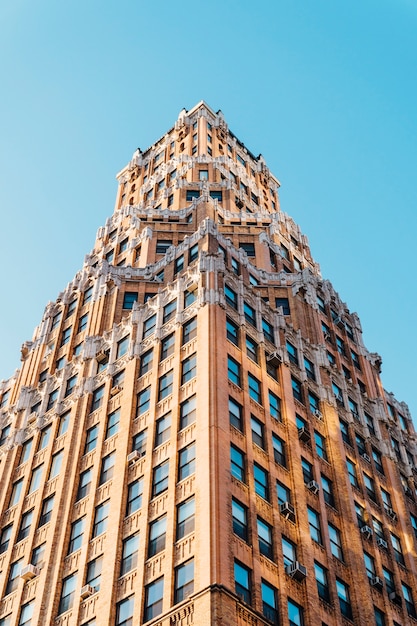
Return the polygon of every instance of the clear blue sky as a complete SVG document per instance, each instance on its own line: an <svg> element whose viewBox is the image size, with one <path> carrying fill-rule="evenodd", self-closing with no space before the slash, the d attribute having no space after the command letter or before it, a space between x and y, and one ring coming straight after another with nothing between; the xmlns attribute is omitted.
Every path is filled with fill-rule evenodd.
<svg viewBox="0 0 417 626"><path fill-rule="evenodd" d="M351 310L360 314L367 348L383 355L383 384L417 414L416 382L417 372L415 245L417 194L417 6L414 0L360 0L345 3L333 0L234 0L141 2L137 0L101 1L16 0L1 4L0 70L2 91L0 102L0 175L2 303L0 310L0 378L8 378L19 365L20 347L40 321L46 302L54 300L80 267L95 238L96 230L113 211L116 188L115 176L138 146L145 149L173 125L181 108L190 108L203 98L214 110L221 109L232 131L256 154L263 154L271 170L281 181L281 208L295 219L309 239L314 257Z"/></svg>

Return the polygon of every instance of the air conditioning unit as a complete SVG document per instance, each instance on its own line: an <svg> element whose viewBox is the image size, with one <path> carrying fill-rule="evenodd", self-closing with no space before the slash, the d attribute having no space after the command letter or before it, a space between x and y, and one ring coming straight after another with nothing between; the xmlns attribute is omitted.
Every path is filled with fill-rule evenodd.
<svg viewBox="0 0 417 626"><path fill-rule="evenodd" d="M364 525L360 530L361 534L362 534L368 539L372 536L373 532L373 529L369 526L368 525Z"/></svg>
<svg viewBox="0 0 417 626"><path fill-rule="evenodd" d="M368 454L364 453L363 455L362 453L362 458L369 463L370 463L371 460Z"/></svg>
<svg viewBox="0 0 417 626"><path fill-rule="evenodd" d="M386 550L388 548L388 544L387 544L386 540L380 537L378 537L376 542L378 547L380 547Z"/></svg>
<svg viewBox="0 0 417 626"><path fill-rule="evenodd" d="M282 359L280 354L276 351L267 356L267 360L272 366L277 367L282 363Z"/></svg>
<svg viewBox="0 0 417 626"><path fill-rule="evenodd" d="M100 350L96 355L96 360L100 363L104 362L107 358L107 354L102 350Z"/></svg>
<svg viewBox="0 0 417 626"><path fill-rule="evenodd" d="M289 565L287 565L286 569L286 573L291 577L296 580L300 582L304 580L305 579L307 575L307 571L306 567L302 565L297 561L295 561L295 562Z"/></svg>
<svg viewBox="0 0 417 626"><path fill-rule="evenodd" d="M135 450L130 453L129 453L127 457L127 461L128 463L132 463L138 460L141 456L140 452L137 450Z"/></svg>
<svg viewBox="0 0 417 626"><path fill-rule="evenodd" d="M293 522L295 522L295 510L292 504L288 502L285 502L280 505L280 513L287 519Z"/></svg>
<svg viewBox="0 0 417 626"><path fill-rule="evenodd" d="M316 494L318 494L320 487L316 480L312 480L307 484L307 488L313 493Z"/></svg>
<svg viewBox="0 0 417 626"><path fill-rule="evenodd" d="M383 581L380 577L376 576L372 577L370 580L371 587L372 586L381 591L383 588Z"/></svg>
<svg viewBox="0 0 417 626"><path fill-rule="evenodd" d="M21 571L20 577L25 580L30 580L35 577L39 575L40 572L39 568L32 564L27 564L29 565L24 566Z"/></svg>
<svg viewBox="0 0 417 626"><path fill-rule="evenodd" d="M389 593L389 599L396 604L400 606L402 603L402 599L400 595L395 591Z"/></svg>
<svg viewBox="0 0 417 626"><path fill-rule="evenodd" d="M122 389L123 388L119 385L116 385L112 387L110 391L110 395L113 396L120 392Z"/></svg>
<svg viewBox="0 0 417 626"><path fill-rule="evenodd" d="M80 597L81 599L85 599L90 596L94 594L94 588L90 585L87 584L82 587L80 593Z"/></svg>
<svg viewBox="0 0 417 626"><path fill-rule="evenodd" d="M311 437L309 432L307 428L306 427L302 427L298 429L298 436L300 440L306 442L310 441Z"/></svg>
<svg viewBox="0 0 417 626"><path fill-rule="evenodd" d="M396 521L397 517L397 515L394 510L390 507L386 507L385 510L386 514L394 521Z"/></svg>
<svg viewBox="0 0 417 626"><path fill-rule="evenodd" d="M316 409L314 411L314 416L321 421L323 418L323 416L320 410Z"/></svg>

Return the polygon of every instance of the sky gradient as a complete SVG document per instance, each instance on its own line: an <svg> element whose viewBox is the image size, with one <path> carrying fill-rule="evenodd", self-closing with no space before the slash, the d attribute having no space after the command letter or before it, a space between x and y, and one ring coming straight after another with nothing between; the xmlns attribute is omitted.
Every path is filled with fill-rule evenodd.
<svg viewBox="0 0 417 626"><path fill-rule="evenodd" d="M363 0L346 4L331 0L281 0L269 1L225 0L146 3L132 0L58 3L54 0L17 0L0 6L1 33L0 52L2 95L0 102L0 175L2 303L0 310L0 378L8 378L20 364L20 347L40 322L47 301L54 300L81 267L94 242L97 229L113 211L116 192L115 174L127 163L138 146L144 150L173 125L182 107L189 109L203 99L215 110L221 109L231 130L255 154L262 153L269 167L281 182L281 209L293 217L309 239L313 256L349 308L360 315L366 347L381 354L384 387L408 403L416 421L417 300L414 268L417 195L417 5L410 0Z"/></svg>

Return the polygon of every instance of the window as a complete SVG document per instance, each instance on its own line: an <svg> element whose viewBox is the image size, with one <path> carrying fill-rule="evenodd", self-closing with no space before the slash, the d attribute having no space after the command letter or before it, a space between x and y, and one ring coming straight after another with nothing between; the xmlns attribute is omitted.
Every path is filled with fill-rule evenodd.
<svg viewBox="0 0 417 626"><path fill-rule="evenodd" d="M315 394L314 394L310 391L308 391L308 395L309 407L310 411L317 417L321 418L321 414L319 408L319 400Z"/></svg>
<svg viewBox="0 0 417 626"><path fill-rule="evenodd" d="M100 589L100 583L102 567L103 560L103 556L101 556L89 562L87 566L86 579L86 584L91 586L94 590L94 592L98 592Z"/></svg>
<svg viewBox="0 0 417 626"><path fill-rule="evenodd" d="M250 337L246 335L246 352L248 357L256 363L258 363L258 346L256 342Z"/></svg>
<svg viewBox="0 0 417 626"><path fill-rule="evenodd" d="M288 606L288 612L289 626L303 626L304 624L303 613L303 609L297 604L290 599L288 599L287 608Z"/></svg>
<svg viewBox="0 0 417 626"><path fill-rule="evenodd" d="M17 537L17 542L18 542L26 538L29 534L33 516L33 509L26 512L22 515L19 530Z"/></svg>
<svg viewBox="0 0 417 626"><path fill-rule="evenodd" d="M250 605L251 601L251 573L249 569L237 561L235 559L234 567L235 593L245 602Z"/></svg>
<svg viewBox="0 0 417 626"><path fill-rule="evenodd" d="M258 517L257 520L257 524L258 542L260 554L267 557L272 560L273 558L272 527L264 521Z"/></svg>
<svg viewBox="0 0 417 626"><path fill-rule="evenodd" d="M107 526L110 503L108 500L95 507L95 513L93 527L92 536L93 538L105 532Z"/></svg>
<svg viewBox="0 0 417 626"><path fill-rule="evenodd" d="M156 247L156 254L165 254L167 251L172 245L172 240L157 240Z"/></svg>
<svg viewBox="0 0 417 626"><path fill-rule="evenodd" d="M194 496L183 502L177 506L177 520L176 539L177 541L181 539L194 531L195 523L195 501Z"/></svg>
<svg viewBox="0 0 417 626"><path fill-rule="evenodd" d="M348 401L349 409L353 416L355 420L360 421L360 417L359 412L358 405L352 398L348 397Z"/></svg>
<svg viewBox="0 0 417 626"><path fill-rule="evenodd" d="M342 615L348 619L352 619L353 615L350 600L349 588L347 584L340 580L341 579L336 578L336 590L339 601L339 604Z"/></svg>
<svg viewBox="0 0 417 626"><path fill-rule="evenodd" d="M245 302L244 303L244 316L246 321L250 324L256 328L256 313L255 309Z"/></svg>
<svg viewBox="0 0 417 626"><path fill-rule="evenodd" d="M363 476L364 483L367 494L369 498L375 502L377 501L376 496L375 485L374 481L368 474L364 473Z"/></svg>
<svg viewBox="0 0 417 626"><path fill-rule="evenodd" d="M182 255L174 260L174 275L180 272L184 269L184 256Z"/></svg>
<svg viewBox="0 0 417 626"><path fill-rule="evenodd" d="M151 349L146 352L142 354L140 364L139 377L143 376L146 373L152 369L153 355L153 349Z"/></svg>
<svg viewBox="0 0 417 626"><path fill-rule="evenodd" d="M137 563L139 543L139 534L130 536L123 541L122 550L122 555L120 576L124 575L137 567Z"/></svg>
<svg viewBox="0 0 417 626"><path fill-rule="evenodd" d="M86 454L96 448L97 442L99 426L98 424L95 425L87 430L85 445L84 450L84 454Z"/></svg>
<svg viewBox="0 0 417 626"><path fill-rule="evenodd" d="M239 248L245 251L248 257L255 257L255 248L254 243L250 242L239 242Z"/></svg>
<svg viewBox="0 0 417 626"><path fill-rule="evenodd" d="M258 404L262 404L261 389L261 384L259 380L248 371L248 381L249 393L250 397L258 403Z"/></svg>
<svg viewBox="0 0 417 626"><path fill-rule="evenodd" d="M317 452L318 456L322 458L323 460L328 461L328 457L326 447L326 441L325 437L318 432L314 430L314 436L316 452Z"/></svg>
<svg viewBox="0 0 417 626"><path fill-rule="evenodd" d="M152 497L155 497L168 489L169 465L169 459L153 469Z"/></svg>
<svg viewBox="0 0 417 626"><path fill-rule="evenodd" d="M392 508L392 503L390 494L386 490L381 487L381 495L384 506L384 507L386 511Z"/></svg>
<svg viewBox="0 0 417 626"><path fill-rule="evenodd" d="M184 428L195 422L196 416L196 396L192 396L184 401L180 406L180 429Z"/></svg>
<svg viewBox="0 0 417 626"><path fill-rule="evenodd" d="M333 382L332 385L332 389L334 394L336 398L336 403L340 406L344 407L344 403L342 390L338 385Z"/></svg>
<svg viewBox="0 0 417 626"><path fill-rule="evenodd" d="M330 603L330 598L328 578L328 573L326 569L320 564L318 562L314 562L314 568L318 594L320 598L326 602Z"/></svg>
<svg viewBox="0 0 417 626"><path fill-rule="evenodd" d="M137 302L138 297L138 293L136 292L125 292L124 295L123 303L122 308L126 310L132 310L133 308L134 303Z"/></svg>
<svg viewBox="0 0 417 626"><path fill-rule="evenodd" d="M91 412L95 411L96 410L102 405L105 388L103 384L102 386L93 391L91 410Z"/></svg>
<svg viewBox="0 0 417 626"><path fill-rule="evenodd" d="M275 395L272 391L268 390L269 408L270 414L272 418L278 421L282 422L281 407L281 401L279 397Z"/></svg>
<svg viewBox="0 0 417 626"><path fill-rule="evenodd" d="M49 395L46 410L47 411L51 410L54 406L55 405L58 398L59 393L59 389L54 389Z"/></svg>
<svg viewBox="0 0 417 626"><path fill-rule="evenodd" d="M263 318L262 319L262 329L265 339L266 339L272 343L274 343L274 330L273 325Z"/></svg>
<svg viewBox="0 0 417 626"><path fill-rule="evenodd" d="M187 358L182 361L182 362L181 386L193 379L196 375L196 352Z"/></svg>
<svg viewBox="0 0 417 626"><path fill-rule="evenodd" d="M92 468L88 468L88 469L81 473L78 486L76 501L78 501L82 499L88 495L90 491L91 482L92 478Z"/></svg>
<svg viewBox="0 0 417 626"><path fill-rule="evenodd" d="M316 511L309 507L307 507L308 513L308 518L310 533L311 538L318 544L322 544L322 535L321 530L320 519L319 515Z"/></svg>
<svg viewBox="0 0 417 626"><path fill-rule="evenodd" d="M274 457L274 461L285 468L287 465L286 461L286 457L285 442L279 437L274 433L272 433L272 441Z"/></svg>
<svg viewBox="0 0 417 626"><path fill-rule="evenodd" d="M115 455L116 455L115 450L102 459L100 475L99 481L99 485L103 484L112 478L114 473Z"/></svg>
<svg viewBox="0 0 417 626"><path fill-rule="evenodd" d="M262 610L263 615L266 619L275 624L278 624L278 615L277 590L268 583L262 580L261 583Z"/></svg>
<svg viewBox="0 0 417 626"><path fill-rule="evenodd" d="M396 592L395 591L395 584L394 577L393 573L384 567L382 567L382 570L386 588L388 594Z"/></svg>
<svg viewBox="0 0 417 626"><path fill-rule="evenodd" d="M14 506L19 502L23 484L23 478L22 478L17 481L13 483L13 485L9 503L7 508L10 508Z"/></svg>
<svg viewBox="0 0 417 626"><path fill-rule="evenodd" d="M118 359L125 355L127 352L130 340L129 336L124 337L124 338L117 342L116 360L117 359Z"/></svg>
<svg viewBox="0 0 417 626"><path fill-rule="evenodd" d="M240 264L238 260L236 258L232 257L231 260L231 268L235 275L239 275L240 273ZM226 257L226 253L224 250L223 256Z"/></svg>
<svg viewBox="0 0 417 626"><path fill-rule="evenodd" d="M46 546L46 541L38 546L35 547L32 551L30 562L31 563L36 566L37 565L41 563L44 559L45 552Z"/></svg>
<svg viewBox="0 0 417 626"><path fill-rule="evenodd" d="M228 379L233 383L240 387L241 383L240 374L240 366L238 362L233 359L229 354L228 356Z"/></svg>
<svg viewBox="0 0 417 626"><path fill-rule="evenodd" d="M393 548L395 559L398 563L404 566L405 566L405 563L400 540L397 536L392 533L390 533L391 543Z"/></svg>
<svg viewBox="0 0 417 626"><path fill-rule="evenodd" d="M70 415L71 413L72 412L68 411L59 417L59 424L57 432L57 438L60 437L67 432L70 419Z"/></svg>
<svg viewBox="0 0 417 626"><path fill-rule="evenodd" d="M144 321L143 326L143 339L153 334L155 330L156 326L156 318L157 318L156 314L155 314L150 317Z"/></svg>
<svg viewBox="0 0 417 626"><path fill-rule="evenodd" d="M368 578L371 579L375 577L376 573L375 565L375 561L373 557L369 554L366 552L364 552L364 562L367 575Z"/></svg>
<svg viewBox="0 0 417 626"><path fill-rule="evenodd" d="M232 499L232 518L233 532L238 536L244 541L247 542L248 538L248 520L247 507L242 504L233 498Z"/></svg>
<svg viewBox="0 0 417 626"><path fill-rule="evenodd" d="M174 603L181 602L194 592L194 560L193 558L175 568L175 572L174 577L175 581L174 585Z"/></svg>
<svg viewBox="0 0 417 626"><path fill-rule="evenodd" d="M277 494L278 504L281 505L287 502L291 502L291 492L289 488L281 482L277 481L276 484L276 490Z"/></svg>
<svg viewBox="0 0 417 626"><path fill-rule="evenodd" d="M408 614L414 618L416 618L417 616L415 606L413 600L411 588L403 582L401 584L402 592L405 602L406 607Z"/></svg>
<svg viewBox="0 0 417 626"><path fill-rule="evenodd" d="M126 511L126 515L128 516L140 509L142 504L143 486L143 476L128 485L127 502Z"/></svg>
<svg viewBox="0 0 417 626"><path fill-rule="evenodd" d="M43 464L42 464L32 470L31 480L30 481L29 485L28 494L32 493L37 490L40 486L42 473L43 471Z"/></svg>
<svg viewBox="0 0 417 626"><path fill-rule="evenodd" d="M158 397L158 401L160 401L168 396L172 393L173 387L173 371L171 370L159 378L159 382Z"/></svg>
<svg viewBox="0 0 417 626"><path fill-rule="evenodd" d="M296 548L295 544L284 536L282 536L282 546L283 558L284 566L292 565L297 559Z"/></svg>
<svg viewBox="0 0 417 626"><path fill-rule="evenodd" d="M254 476L255 492L265 500L269 501L268 472L258 465L259 464L254 463Z"/></svg>
<svg viewBox="0 0 417 626"><path fill-rule="evenodd" d="M186 193L186 201L189 202L194 201L192 200L200 197L200 192L197 190L187 190Z"/></svg>
<svg viewBox="0 0 417 626"><path fill-rule="evenodd" d="M300 382L300 381L293 377L291 377L293 395L295 399L302 403L303 403L302 392L302 386Z"/></svg>
<svg viewBox="0 0 417 626"><path fill-rule="evenodd" d="M341 434L343 440L345 444L351 445L351 441L349 432L349 428L348 423L344 421L339 418Z"/></svg>
<svg viewBox="0 0 417 626"><path fill-rule="evenodd" d="M182 345L183 345L195 338L197 334L197 321L196 316L185 323L182 328Z"/></svg>
<svg viewBox="0 0 417 626"><path fill-rule="evenodd" d="M22 558L10 564L10 568L4 595L7 595L14 591L17 588L22 567L23 566L24 558Z"/></svg>
<svg viewBox="0 0 417 626"><path fill-rule="evenodd" d="M163 607L163 595L164 581L163 577L160 578L145 586L145 596L144 617L143 615L144 622L146 622L161 614Z"/></svg>
<svg viewBox="0 0 417 626"><path fill-rule="evenodd" d="M175 341L175 335L174 333L172 334L167 336L162 340L161 345L161 350L160 359L161 361L167 358L173 354L174 353Z"/></svg>
<svg viewBox="0 0 417 626"><path fill-rule="evenodd" d="M68 550L68 555L80 549L82 544L82 538L84 530L85 521L86 517L82 517L72 523L71 527L70 540Z"/></svg>
<svg viewBox="0 0 417 626"><path fill-rule="evenodd" d="M189 263L191 263L198 258L199 250L198 243L196 243L189 249L188 262Z"/></svg>
<svg viewBox="0 0 417 626"><path fill-rule="evenodd" d="M65 329L64 329L61 337L61 341L60 346L62 346L68 343L70 339L72 330L72 328L71 326Z"/></svg>
<svg viewBox="0 0 417 626"><path fill-rule="evenodd" d="M90 301L92 297L93 293L93 286L89 286L85 291L83 297L82 305L83 305Z"/></svg>
<svg viewBox="0 0 417 626"><path fill-rule="evenodd" d="M171 413L168 413L156 421L155 438L155 447L159 446L169 440L170 436L171 418Z"/></svg>
<svg viewBox="0 0 417 626"><path fill-rule="evenodd" d="M5 444L8 437L11 431L11 425L9 424L2 429L0 435L0 446L2 446Z"/></svg>
<svg viewBox="0 0 417 626"><path fill-rule="evenodd" d="M88 321L88 313L85 313L85 314L81 316L79 320L77 329L77 333L79 333L85 330L86 330Z"/></svg>
<svg viewBox="0 0 417 626"><path fill-rule="evenodd" d="M385 537L382 524L379 520L374 517L372 517L372 526L375 534L377 538L380 538L385 540Z"/></svg>
<svg viewBox="0 0 417 626"><path fill-rule="evenodd" d="M243 453L238 449L235 446L231 445L231 472L232 476L242 482L245 482L245 458Z"/></svg>
<svg viewBox="0 0 417 626"><path fill-rule="evenodd" d="M315 381L316 379L315 370L314 365L312 361L306 357L304 357L304 365L306 374L309 379Z"/></svg>
<svg viewBox="0 0 417 626"><path fill-rule="evenodd" d="M2 529L0 536L0 554L4 553L8 548L10 540L12 533L13 524L10 524Z"/></svg>
<svg viewBox="0 0 417 626"><path fill-rule="evenodd" d="M329 522L328 528L331 552L335 557L342 561L343 561L343 555L341 538L340 531Z"/></svg>
<svg viewBox="0 0 417 626"><path fill-rule="evenodd" d="M417 516L416 516L411 513L410 512L410 517L411 523L414 533L414 534L417 538Z"/></svg>
<svg viewBox="0 0 417 626"><path fill-rule="evenodd" d="M307 486L312 480L314 480L313 468L312 464L303 457L301 457L301 462L303 477L304 482Z"/></svg>
<svg viewBox="0 0 417 626"><path fill-rule="evenodd" d="M289 359L292 363L298 366L299 365L298 356L298 352L295 346L294 345L287 341L286 343L286 347Z"/></svg>
<svg viewBox="0 0 417 626"><path fill-rule="evenodd" d="M196 288L192 290L188 290L184 291L184 308L188 307L196 301L198 293Z"/></svg>
<svg viewBox="0 0 417 626"><path fill-rule="evenodd" d="M54 503L54 494L43 500L39 521L38 528L46 524L51 520Z"/></svg>
<svg viewBox="0 0 417 626"><path fill-rule="evenodd" d="M238 325L228 318L226 318L226 331L227 339L237 346L239 345L239 329Z"/></svg>
<svg viewBox="0 0 417 626"><path fill-rule="evenodd" d="M195 472L195 443L193 443L188 446L184 448L179 451L178 460L178 481L183 480Z"/></svg>
<svg viewBox="0 0 417 626"><path fill-rule="evenodd" d="M34 600L25 604L21 608L19 619L18 626L31 626L31 620L33 616L34 608ZM7 622L3 625L0 620L0 626L8 626ZM9 625L11 626L11 621Z"/></svg>
<svg viewBox="0 0 417 626"><path fill-rule="evenodd" d="M58 610L58 616L65 612L72 608L75 598L76 582L76 574L72 574L71 576L66 577L63 581L63 583Z"/></svg>
<svg viewBox="0 0 417 626"><path fill-rule="evenodd" d="M236 310L238 309L238 298L236 293L227 285L225 285L224 288L225 297L226 301L227 304Z"/></svg>
<svg viewBox="0 0 417 626"><path fill-rule="evenodd" d="M349 480L352 486L356 487L357 488L359 487L357 477L356 466L351 460L347 458L346 461L348 472Z"/></svg>
<svg viewBox="0 0 417 626"><path fill-rule="evenodd" d="M398 461L402 462L400 447L399 442L393 437L391 437L391 446L393 450Z"/></svg>
<svg viewBox="0 0 417 626"><path fill-rule="evenodd" d="M243 432L242 411L242 406L229 396L229 418L230 424L239 430Z"/></svg>
<svg viewBox="0 0 417 626"><path fill-rule="evenodd" d="M386 626L385 614L379 609L378 608L374 606L374 611L375 625L378 626ZM395 626L395 621L394 624Z"/></svg>
<svg viewBox="0 0 417 626"><path fill-rule="evenodd" d="M290 315L290 309L289 302L288 298L277 298L276 297L275 302L276 309L282 308L282 314L286 316L286 315Z"/></svg>
<svg viewBox="0 0 417 626"><path fill-rule="evenodd" d="M322 474L321 477L321 481L323 492L324 499L327 504L333 507L335 506L335 501L334 501L332 481L326 477Z"/></svg>
<svg viewBox="0 0 417 626"><path fill-rule="evenodd" d="M150 406L151 387L149 386L138 393L137 398L137 406L136 417L138 417L144 413L149 410Z"/></svg>
<svg viewBox="0 0 417 626"><path fill-rule="evenodd" d="M117 603L116 608L116 619L115 626L133 626L134 599L134 596L131 596Z"/></svg>

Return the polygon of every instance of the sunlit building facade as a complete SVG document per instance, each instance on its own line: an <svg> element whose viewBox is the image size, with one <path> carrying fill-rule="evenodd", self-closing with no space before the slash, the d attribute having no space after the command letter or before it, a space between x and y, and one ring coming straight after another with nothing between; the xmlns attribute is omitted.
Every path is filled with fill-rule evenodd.
<svg viewBox="0 0 417 626"><path fill-rule="evenodd" d="M279 205L278 184L261 155L255 157L229 129L223 115L201 102L189 111L182 110L174 127L143 153L139 149L118 176L119 185L114 213L98 231L94 248L75 277L53 303L49 303L31 341L23 344L21 368L0 386L0 626L218 626L323 626L348 625L404 626L416 623L417 574L416 437L407 407L381 388L379 356L365 349L359 317L350 312L311 256L307 239Z"/></svg>

